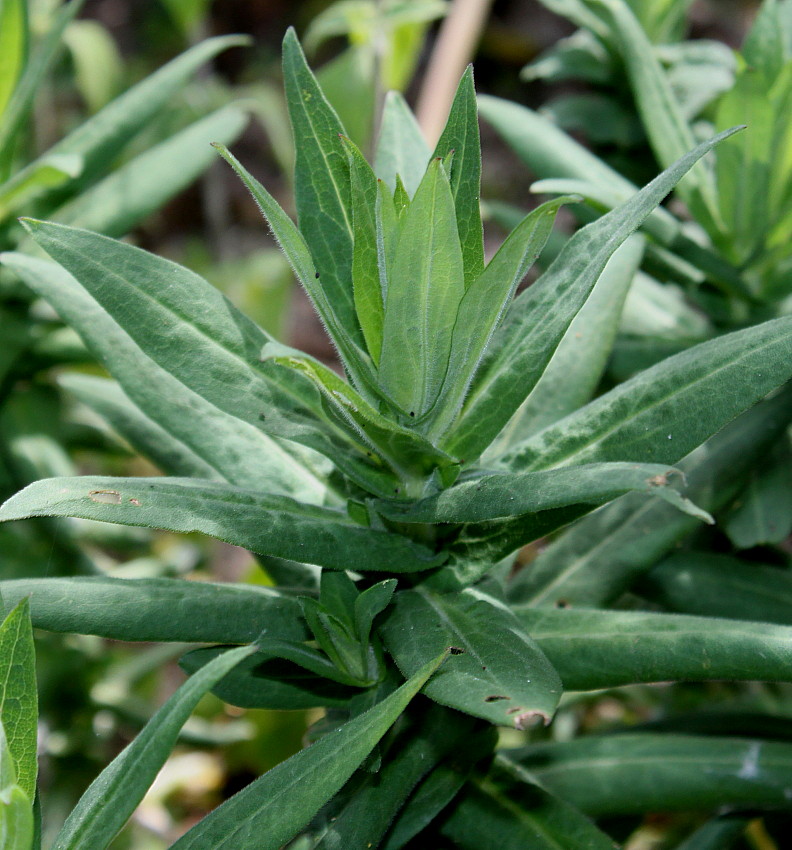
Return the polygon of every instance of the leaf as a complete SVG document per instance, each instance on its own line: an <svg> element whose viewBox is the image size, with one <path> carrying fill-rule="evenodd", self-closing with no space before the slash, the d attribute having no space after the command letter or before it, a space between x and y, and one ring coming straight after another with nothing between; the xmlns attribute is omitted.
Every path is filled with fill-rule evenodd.
<svg viewBox="0 0 792 850"><path fill-rule="evenodd" d="M0 118L2 116L25 66L28 43L27 5L23 0L1 0L0 5Z"/></svg>
<svg viewBox="0 0 792 850"><path fill-rule="evenodd" d="M72 22L64 33L63 40L69 51L74 75L74 82L79 93L90 113L97 112L116 96L121 89L125 74L123 59L115 41L106 27L97 21L83 19Z"/></svg>
<svg viewBox="0 0 792 850"><path fill-rule="evenodd" d="M549 470L538 473L496 473L482 476L456 485L437 494L410 504L374 502L378 511L389 518L408 523L481 522L515 518L578 504L597 504L614 498L631 489L658 496L688 514L713 523L712 517L696 508L669 486L669 478L679 471L656 465L613 463L609 464L594 464L566 469Z"/></svg>
<svg viewBox="0 0 792 850"><path fill-rule="evenodd" d="M668 358L630 379L586 406L507 452L499 461L509 469L524 470L564 465L629 459L642 462L675 463L738 415L792 377L792 318L783 318L721 336Z"/></svg>
<svg viewBox="0 0 792 850"><path fill-rule="evenodd" d="M432 412L431 433L436 438L444 434L458 414L492 337L510 306L516 289L542 251L551 232L560 205L576 199L567 197L562 197L542 205L527 215L510 234L482 273L471 282L460 302L452 333L448 370L444 378L439 398Z"/></svg>
<svg viewBox="0 0 792 850"><path fill-rule="evenodd" d="M212 113L142 153L53 213L53 218L63 224L100 232L109 236L122 236L188 186L215 160L209 143L220 141L229 144L239 136L247 123L247 116L238 108L226 107Z"/></svg>
<svg viewBox="0 0 792 850"><path fill-rule="evenodd" d="M508 449L509 445L523 440L572 413L591 399L602 375L619 326L622 309L643 256L643 240L634 234L613 255L606 265L592 294L571 323L541 377L521 406L502 431L490 451L494 456Z"/></svg>
<svg viewBox="0 0 792 850"><path fill-rule="evenodd" d="M523 749L501 751L504 756L520 763L546 788L592 816L643 814L647 812L689 811L692 803L697 810L729 808L788 808L790 780L792 776L792 745L748 739L629 733L591 736L560 744L538 744Z"/></svg>
<svg viewBox="0 0 792 850"><path fill-rule="evenodd" d="M724 814L707 822L674 849L677 850L729 850L740 836L744 833L750 821L748 817L737 814Z"/></svg>
<svg viewBox="0 0 792 850"><path fill-rule="evenodd" d="M387 698L257 779L208 815L174 844L171 850L194 850L211 847L215 850L276 850L299 832L326 801L336 794L400 715L445 657L445 653L424 666L407 682Z"/></svg>
<svg viewBox="0 0 792 850"><path fill-rule="evenodd" d="M542 277L515 300L499 332L493 337L491 353L482 366L452 436L447 440L449 452L470 460L481 454L519 407L538 380L571 323L588 298L608 260L616 250L660 202L692 164L726 136L722 135L698 147L646 186L623 205L575 234Z"/></svg>
<svg viewBox="0 0 792 850"><path fill-rule="evenodd" d="M427 168L431 153L413 114L400 92L389 91L385 98L375 158L375 173L385 183L392 193L396 191L396 175L400 176L410 198L414 195Z"/></svg>
<svg viewBox="0 0 792 850"><path fill-rule="evenodd" d="M35 650L27 600L23 599L10 612L0 626L0 723L4 731L4 738L13 763L14 773L14 783L18 785L29 801L36 796L37 758L37 725L38 719Z"/></svg>
<svg viewBox="0 0 792 850"><path fill-rule="evenodd" d="M346 133L336 114L324 96L308 66L293 29L288 29L283 42L283 70L287 102L293 130L297 156L295 166L295 193L300 229L310 249L329 302L337 314L339 322L353 341L362 346L363 340L356 318L351 280L353 231L348 161L339 136Z"/></svg>
<svg viewBox="0 0 792 850"><path fill-rule="evenodd" d="M255 551L338 569L363 569L370 564L377 570L400 572L428 569L441 563L444 558L402 536L358 525L341 510L307 505L283 496L274 496L215 482L196 479L80 477L40 480L8 500L0 509L0 521L38 516L77 516L82 518L184 532L198 531Z"/></svg>
<svg viewBox="0 0 792 850"><path fill-rule="evenodd" d="M512 609L525 630L541 648L560 675L565 690L587 691L645 682L728 680L792 681L792 669L788 662L792 628L767 623L631 611L600 611L581 609L536 608L520 606Z"/></svg>
<svg viewBox="0 0 792 850"><path fill-rule="evenodd" d="M386 648L403 674L412 674L443 645L455 648L443 668L424 690L427 696L439 703L500 725L523 729L540 719L547 723L553 714L561 694L561 686L557 675L537 646L524 632L507 608L481 592L470 589L461 593L440 595L427 590L410 590L397 593L379 630Z"/></svg>
<svg viewBox="0 0 792 850"><path fill-rule="evenodd" d="M449 176L456 214L457 225L464 263L464 280L466 289L484 269L483 235L479 204L481 169L481 154L476 100L472 66L468 65L461 79L446 124L432 157L444 159L453 151L453 161Z"/></svg>
<svg viewBox="0 0 792 850"><path fill-rule="evenodd" d="M94 353L117 379L125 393L144 414L214 469L218 477L240 486L258 486L265 479L270 492L280 492L313 502L322 502L327 488L320 479L321 465L315 474L253 425L238 418L239 410L235 408L225 412L194 392L173 374L146 355L135 342L69 273L55 264L18 254L4 253L0 257L4 265L12 269L36 292L52 304L62 318L76 328ZM128 305L123 315L134 315ZM192 365L179 358L184 367Z"/></svg>
<svg viewBox="0 0 792 850"><path fill-rule="evenodd" d="M373 373L371 361L344 326L336 312L337 304L326 293L304 238L292 221L266 189L249 173L227 149L218 144L217 150L232 167L248 189L262 214L269 225L276 240L304 288L320 318L328 329L348 372L360 390L376 397L380 395Z"/></svg>
<svg viewBox="0 0 792 850"><path fill-rule="evenodd" d="M308 637L297 600L276 590L260 586L192 581L166 578L144 579L118 579L103 577L76 577L70 578L24 579L0 582L0 592L9 605L28 598L34 627L56 632L98 635L104 638L124 641L250 643L262 634L296 642Z"/></svg>
<svg viewBox="0 0 792 850"><path fill-rule="evenodd" d="M695 138L692 130L685 120L678 102L647 37L630 8L623 0L586 0L605 20L622 56L634 95L637 110L658 161L665 169L695 146ZM708 230L717 231L720 225L717 199L712 172L702 163L691 169L690 174L679 183L678 190L699 222Z"/></svg>
<svg viewBox="0 0 792 850"><path fill-rule="evenodd" d="M792 451L788 438L780 441L771 450L768 460L759 468L752 470L743 492L725 521L725 530L735 547L739 549L748 549L759 545L780 543L792 533Z"/></svg>
<svg viewBox="0 0 792 850"><path fill-rule="evenodd" d="M181 686L171 698L160 708L134 740L92 783L80 799L52 844L51 850L95 850L99 847L106 847L121 829L145 795L175 744L180 730L200 700L222 676L254 651L254 646L245 646L227 652L197 673Z"/></svg>
<svg viewBox="0 0 792 850"><path fill-rule="evenodd" d="M219 478L217 471L187 446L145 415L129 400L117 382L104 378L76 373L58 376L58 384L70 394L97 413L138 452L149 459L165 474L202 478Z"/></svg>
<svg viewBox="0 0 792 850"><path fill-rule="evenodd" d="M379 372L383 386L405 413L416 420L429 411L437 398L449 360L454 323L461 298L464 294L463 261L454 215L454 204L448 179L440 159L434 159L404 216L399 242L388 284Z"/></svg>
<svg viewBox="0 0 792 850"><path fill-rule="evenodd" d="M393 741L379 771L366 777L357 786L343 807L335 813L326 829L320 833L314 846L319 850L337 850L341 848L363 848L379 846L391 822L417 783L443 758L468 746L474 727L472 718L462 716L432 705L425 716Z"/></svg>
<svg viewBox="0 0 792 850"><path fill-rule="evenodd" d="M33 845L34 827L34 821L31 803L24 791L17 785L12 785L8 789L0 790L0 849L5 850L31 850Z"/></svg>
<svg viewBox="0 0 792 850"><path fill-rule="evenodd" d="M295 710L315 708L343 708L358 691L290 662L286 662L269 653L257 652L245 659L212 688L212 693L226 702L239 707L275 710ZM191 651L180 658L179 665L187 674L193 674L227 649L221 646L204 648Z"/></svg>
<svg viewBox="0 0 792 850"><path fill-rule="evenodd" d="M512 582L509 595L514 602L532 602L537 605L556 604L559 600L571 605L602 606L617 598L636 580L697 526L697 521L680 513L670 506L630 494L601 509L577 524L532 562L530 570L522 570ZM714 511L731 500L739 492L745 476L785 430L792 414L792 387L745 413L677 465L687 477L687 496L704 509Z"/></svg>
<svg viewBox="0 0 792 850"><path fill-rule="evenodd" d="M792 626L792 571L784 568L763 565L723 555L693 550L671 554L650 570L641 580L640 593L673 611L710 617L725 617L743 620L753 620Z"/></svg>
<svg viewBox="0 0 792 850"><path fill-rule="evenodd" d="M14 176L0 187L0 219L5 219L14 212L33 200L40 194L50 189L62 186L79 175L83 165L82 158L73 154L63 154L41 159L36 169Z"/></svg>
<svg viewBox="0 0 792 850"><path fill-rule="evenodd" d="M449 815L442 823L441 832L463 850L588 850L614 850L615 844L578 810L547 792L519 765L497 757L487 775L470 779L465 793L455 802Z"/></svg>

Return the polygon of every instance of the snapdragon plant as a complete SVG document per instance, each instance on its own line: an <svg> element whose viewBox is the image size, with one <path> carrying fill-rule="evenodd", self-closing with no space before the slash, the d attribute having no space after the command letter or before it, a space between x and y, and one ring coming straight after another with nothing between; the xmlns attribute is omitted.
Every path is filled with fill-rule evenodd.
<svg viewBox="0 0 792 850"><path fill-rule="evenodd" d="M3 629L30 645L29 626L134 641L199 643L180 660L190 677L84 795L51 846L59 849L108 847L149 787L199 696L210 690L234 705L251 708L325 708L325 716L308 732L311 745L233 795L176 841L175 849L312 847L611 848L614 840L587 816L680 807L682 779L671 769L644 788L626 778L588 791L569 761L599 759L613 740L581 738L573 753L545 743L496 752L496 726L537 737L558 711L562 694L667 680L789 679L784 657L792 628L713 619L516 603L508 599L515 551L622 495L697 524L713 518L684 495L686 473L678 463L721 434L770 432L790 419L791 318L778 318L707 342L667 359L526 437L512 426L533 394L576 392L548 369L556 354L575 345L580 311L633 275L644 246L635 232L678 182L732 130L696 146L623 204L574 235L537 282L514 296L549 235L558 207L577 197L555 199L527 215L486 263L479 207L481 158L472 70L463 75L443 136L431 151L402 98L388 97L373 168L347 136L307 65L292 31L284 38L284 79L295 141L297 225L224 146L217 147L250 191L335 344L344 374L272 338L193 272L120 241L66 225L27 219L24 226L56 263L14 251L1 257L74 327L116 380L85 378L112 424L166 473L150 478L64 477L36 482L4 503L0 518L74 517L208 534L255 552L276 584L275 588L166 579L60 578L0 582L0 592L11 613ZM654 734L630 737L627 772L645 752L662 762L672 751L718 758L718 776L691 768L681 773L701 810L783 804L792 768L792 745ZM16 773L7 772L3 794L31 837L35 763L28 736L7 735ZM30 697L23 704L28 729L36 707ZM749 767L762 781L742 781Z"/></svg>

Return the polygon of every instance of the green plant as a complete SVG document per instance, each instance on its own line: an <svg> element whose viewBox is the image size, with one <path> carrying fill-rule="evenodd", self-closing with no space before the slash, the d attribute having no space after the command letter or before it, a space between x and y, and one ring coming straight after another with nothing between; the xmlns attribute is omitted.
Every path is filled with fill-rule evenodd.
<svg viewBox="0 0 792 850"><path fill-rule="evenodd" d="M495 725L542 739L565 691L582 691L669 680L788 680L789 627L606 609L588 611L514 603L511 570L515 550L624 494L672 524L712 520L676 489L688 469L692 485L760 443L783 430L791 415L792 319L778 318L692 347L526 435L526 400L545 397L559 386L552 360L575 346L577 316L631 279L644 244L632 234L690 169L732 130L701 144L620 206L573 236L539 281L512 298L548 236L562 197L527 215L485 265L478 202L481 161L472 71L464 74L444 134L431 153L401 100L387 104L374 170L347 138L289 31L284 42L284 75L297 152L295 182L299 229L226 148L219 149L247 185L337 347L345 377L271 338L196 274L135 247L77 228L28 219L25 226L57 264L16 252L1 258L83 335L137 407L126 432L173 478L55 478L33 484L4 503L0 517L67 516L209 534L259 553L278 589L160 579L58 578L1 582L7 606L29 595L34 626L116 639L211 644L187 653L180 663L192 676L90 788L55 840L55 848L108 847L163 764L194 701L206 689L241 707L325 707L327 715L311 730L313 744L235 794L176 841L173 848L375 847L613 847L611 837L586 817L688 806L693 792L706 812L725 806L770 808L784 804L792 758L790 744L669 735L607 736L495 752ZM621 745L637 755L614 762L616 781L598 786L584 768ZM634 768L643 752L670 767L638 794ZM561 390L568 403L582 392L571 382ZM707 758L721 765L715 778L707 772Z"/></svg>

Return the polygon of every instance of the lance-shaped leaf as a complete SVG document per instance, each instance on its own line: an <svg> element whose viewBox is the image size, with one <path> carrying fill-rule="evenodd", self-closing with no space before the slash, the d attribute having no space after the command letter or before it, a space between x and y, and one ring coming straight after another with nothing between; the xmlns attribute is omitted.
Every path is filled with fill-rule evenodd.
<svg viewBox="0 0 792 850"><path fill-rule="evenodd" d="M175 95L201 66L222 51L236 45L245 45L249 40L243 36L228 36L207 40L195 46L137 84L80 125L42 156L47 157L64 154L76 154L82 157L84 166L79 178L85 182L94 176L108 161L112 161L130 139L150 123L152 117L170 104ZM39 161L35 160L23 170L22 174L39 167Z"/></svg>
<svg viewBox="0 0 792 850"><path fill-rule="evenodd" d="M216 111L196 122L126 163L104 179L55 212L53 218L62 223L119 237L129 232L140 221L164 205L168 200L187 187L213 163L214 156L209 143L219 141L229 144L239 136L247 122L247 115L238 108L231 106Z"/></svg>
<svg viewBox="0 0 792 850"><path fill-rule="evenodd" d="M688 514L712 523L713 519L683 498L668 482L675 475L680 475L678 470L654 464L613 463L609 464L594 464L567 469L549 470L537 473L500 473L488 474L456 485L437 494L410 504L376 502L377 510L389 518L412 523L435 523L439 522L474 523L532 515L572 505L603 503L633 489L658 496Z"/></svg>
<svg viewBox="0 0 792 850"><path fill-rule="evenodd" d="M35 653L28 601L24 599L17 604L0 625L0 723L4 732L4 743L13 763L14 783L19 786L30 802L36 794L37 760L37 725L38 719Z"/></svg>
<svg viewBox="0 0 792 850"><path fill-rule="evenodd" d="M503 754L524 766L547 789L593 816L602 816L697 809L747 808L764 807L789 809L789 787L792 782L792 745L758 740L662 734L631 734L590 736L559 744L539 744L517 750L504 750Z"/></svg>
<svg viewBox="0 0 792 850"><path fill-rule="evenodd" d="M353 224L352 215L349 165L340 137L347 134L338 117L319 87L307 63L294 31L290 27L283 41L283 69L287 103L295 140L295 195L300 229L309 246L324 288L341 324L353 340L362 345L363 339L356 317L352 285Z"/></svg>
<svg viewBox="0 0 792 850"><path fill-rule="evenodd" d="M629 494L582 520L551 545L532 562L530 570L522 570L513 580L509 595L512 600L544 605L559 603L590 606L604 605L621 595L637 577L648 570L698 525L697 521L660 502ZM774 398L763 402L744 414L678 464L687 479L686 492L690 500L712 512L733 498L739 490L746 474L766 453L767 449L785 430L792 414L792 390L791 386Z"/></svg>
<svg viewBox="0 0 792 850"><path fill-rule="evenodd" d="M446 125L435 149L433 156L445 159L452 152L453 158L450 174L451 187L456 211L457 226L463 255L465 288L480 275L484 265L483 236L479 203L481 168L481 155L477 108L472 66L468 66L462 77L455 96Z"/></svg>
<svg viewBox="0 0 792 850"><path fill-rule="evenodd" d="M544 275L516 299L499 332L493 337L491 353L484 361L462 412L461 419L448 440L448 450L467 459L475 458L486 448L519 407L537 382L571 323L588 298L607 262L615 251L639 226L697 160L730 134L726 132L700 145L656 178L624 204L578 232L572 237Z"/></svg>
<svg viewBox="0 0 792 850"><path fill-rule="evenodd" d="M570 325L543 374L527 398L502 431L489 451L496 455L507 450L510 445L521 441L578 409L592 398L604 370L617 332L624 303L643 255L643 238L634 234L619 248L607 263L592 294Z"/></svg>
<svg viewBox="0 0 792 850"><path fill-rule="evenodd" d="M792 570L783 567L764 565L710 552L692 550L672 554L660 562L642 578L639 586L641 594L673 611L689 614L792 625Z"/></svg>
<svg viewBox="0 0 792 850"><path fill-rule="evenodd" d="M442 821L441 832L463 850L574 850L615 850L614 842L578 810L544 790L529 773L515 763L498 757L485 776L477 776L469 780L466 790L454 803L449 815Z"/></svg>
<svg viewBox="0 0 792 850"><path fill-rule="evenodd" d="M453 329L460 301L464 293L463 260L454 214L454 201L442 161L433 159L401 223L401 234L388 283L379 374L384 387L405 413L417 420L430 409L436 400L448 365Z"/></svg>
<svg viewBox="0 0 792 850"><path fill-rule="evenodd" d="M33 845L34 819L31 799L17 783L16 768L13 755L9 748L2 722L0 722L0 847L4 850L30 850Z"/></svg>
<svg viewBox="0 0 792 850"><path fill-rule="evenodd" d="M217 471L191 449L147 416L129 400L117 382L104 378L76 373L67 374L58 377L59 385L97 413L122 437L141 454L151 460L163 473L185 477L214 478L219 477Z"/></svg>
<svg viewBox="0 0 792 850"><path fill-rule="evenodd" d="M297 277L303 286L319 316L327 328L352 378L361 390L377 397L378 389L373 374L372 362L346 327L337 311L337 304L325 290L324 285L303 235L273 197L241 164L223 145L216 145L216 149L232 167L248 189Z"/></svg>
<svg viewBox="0 0 792 850"><path fill-rule="evenodd" d="M52 850L90 850L108 846L141 801L168 757L181 729L199 701L219 679L253 651L253 646L237 648L225 653L185 682L151 719L131 744L97 777L78 802L52 844Z"/></svg>
<svg viewBox="0 0 792 850"><path fill-rule="evenodd" d="M332 679L269 653L258 652L246 658L212 688L212 693L230 704L243 708L257 708L273 710L295 710L317 708L344 707L360 691L341 684ZM180 658L179 665L187 674L192 674L226 651L227 647L218 646L192 650Z"/></svg>
<svg viewBox="0 0 792 850"><path fill-rule="evenodd" d="M561 677L565 690L593 690L643 682L724 680L792 681L790 655L792 628L767 623L631 611L603 611L580 609L536 608L517 606L513 610L526 631L540 646Z"/></svg>
<svg viewBox="0 0 792 850"><path fill-rule="evenodd" d="M354 445L341 441L315 420L322 412L315 393L302 395L282 370L273 376L288 379L278 385L265 378L260 358L262 348L273 339L239 311L218 290L187 269L126 244L90 232L42 222L30 223L37 241L68 270L146 355L208 403L255 426L301 442L332 457L345 471L371 482L376 491L377 470ZM151 334L151 327L161 328L161 333Z"/></svg>
<svg viewBox="0 0 792 850"><path fill-rule="evenodd" d="M104 363L121 385L124 391L146 416L170 434L172 440L182 443L212 468L217 476L240 486L259 486L264 479L270 491L281 492L309 501L322 501L326 488L318 477L252 424L242 420L243 412L236 408L224 411L190 388L168 369L174 361L169 358L161 365L151 359L74 277L58 265L16 253L4 253L1 257L3 264L11 268L36 292L52 304L62 318L77 330L95 355ZM179 357L183 365L189 369L190 363ZM195 422L201 422L201 429L196 429ZM227 395L223 406L229 408Z"/></svg>
<svg viewBox="0 0 792 850"><path fill-rule="evenodd" d="M414 116L402 95L395 91L389 91L385 98L378 142L375 157L375 173L385 183L392 193L396 191L397 175L400 177L409 196L413 196L419 185L427 167L431 153Z"/></svg>
<svg viewBox="0 0 792 850"><path fill-rule="evenodd" d="M339 791L442 662L446 653L423 666L412 678L384 700L268 772L212 812L173 845L173 850L195 850L210 847L216 850L276 850L300 831L323 804Z"/></svg>
<svg viewBox="0 0 792 850"><path fill-rule="evenodd" d="M649 40L629 6L622 0L586 0L603 17L613 35L624 62L635 96L636 106L659 163L667 167L695 145L695 135L685 119L674 92ZM702 163L694 168L685 180L680 181L679 190L698 220L711 229L716 228L719 220L714 182L711 170Z"/></svg>
<svg viewBox="0 0 792 850"><path fill-rule="evenodd" d="M27 4L22 0L5 0L0 6L0 116L2 116L10 99L25 65L28 47L28 37Z"/></svg>
<svg viewBox="0 0 792 850"><path fill-rule="evenodd" d="M738 415L792 377L792 318L785 317L716 338L668 358L630 379L565 419L515 447L502 457L501 462L511 470L525 470L572 464L631 459L636 461L675 463Z"/></svg>
<svg viewBox="0 0 792 850"><path fill-rule="evenodd" d="M38 516L70 516L184 532L198 531L250 550L338 569L352 568L404 572L426 569L439 564L445 558L402 536L357 525L344 511L303 504L287 497L273 496L220 483L195 479L82 477L76 478L46 479L33 484L10 499L0 509L0 521Z"/></svg>
<svg viewBox="0 0 792 850"><path fill-rule="evenodd" d="M424 589L398 592L379 629L387 650L403 673L410 674L419 668L443 646L453 646L452 655L438 674L425 688L426 695L439 703L500 725L527 728L539 719L549 723L561 694L561 684L557 674L537 646L526 634L508 608L482 593L472 590L456 594L440 595Z"/></svg>
<svg viewBox="0 0 792 850"><path fill-rule="evenodd" d="M444 434L458 413L493 335L510 305L517 287L544 247L551 232L559 207L575 198L562 197L542 205L527 215L511 233L482 273L471 282L461 300L452 334L448 371L445 376L439 398L432 412L431 434L436 437Z"/></svg>
<svg viewBox="0 0 792 850"><path fill-rule="evenodd" d="M674 849L677 850L730 850L738 839L745 831L750 822L750 818L739 814L726 814L707 822Z"/></svg>
<svg viewBox="0 0 792 850"><path fill-rule="evenodd" d="M425 717L421 718L416 726L410 727L391 744L381 770L363 779L343 807L336 811L314 846L319 850L332 850L330 848L379 846L390 824L415 786L443 758L468 746L475 730L474 719L432 705Z"/></svg>
<svg viewBox="0 0 792 850"><path fill-rule="evenodd" d="M400 425L382 415L365 401L354 389L329 368L297 351L271 343L262 350L262 359L270 358L281 367L295 371L320 392L327 411L338 425L348 431L353 439L376 455L403 481L409 481L412 476L419 477L436 466L451 467L457 463L416 432Z"/></svg>
<svg viewBox="0 0 792 850"><path fill-rule="evenodd" d="M22 579L0 582L0 592L9 605L29 597L31 617L34 627L56 632L87 634L124 641L249 643L261 635L296 641L305 640L307 635L297 600L270 588L248 585L186 581L179 579L117 579L105 577L76 577L71 578Z"/></svg>

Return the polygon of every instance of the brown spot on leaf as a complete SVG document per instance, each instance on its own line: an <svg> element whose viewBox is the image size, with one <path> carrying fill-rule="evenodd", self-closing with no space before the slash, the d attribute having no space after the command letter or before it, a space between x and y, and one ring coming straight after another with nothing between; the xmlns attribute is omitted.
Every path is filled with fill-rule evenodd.
<svg viewBox="0 0 792 850"><path fill-rule="evenodd" d="M517 730L524 731L532 726L537 725L537 721L541 720L547 726L550 721L550 717L543 712L535 710L522 712L514 717L514 725Z"/></svg>
<svg viewBox="0 0 792 850"><path fill-rule="evenodd" d="M449 647L449 649L450 655L460 655L465 653L465 650L462 648L454 646Z"/></svg>
<svg viewBox="0 0 792 850"><path fill-rule="evenodd" d="M504 695L491 695L486 697L484 701L488 703L505 700L509 700L511 697Z"/></svg>
<svg viewBox="0 0 792 850"><path fill-rule="evenodd" d="M121 495L118 491L112 490L95 490L89 492L89 498L96 503L104 504L117 505L121 504Z"/></svg>

